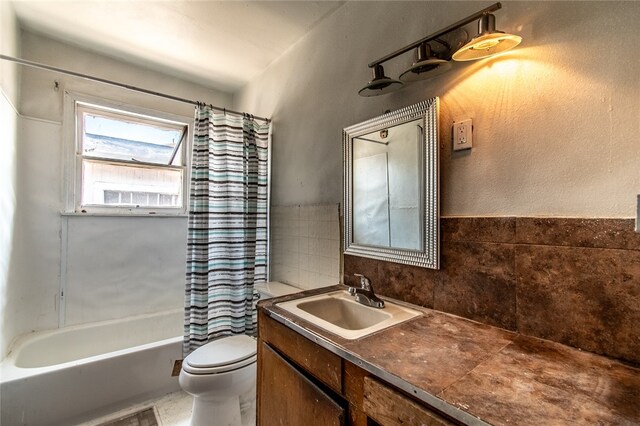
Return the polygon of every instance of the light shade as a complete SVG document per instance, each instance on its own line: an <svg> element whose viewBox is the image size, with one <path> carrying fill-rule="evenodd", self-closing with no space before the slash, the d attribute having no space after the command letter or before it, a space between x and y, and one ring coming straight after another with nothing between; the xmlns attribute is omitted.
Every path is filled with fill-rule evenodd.
<svg viewBox="0 0 640 426"><path fill-rule="evenodd" d="M479 35L473 39L453 54L452 59L458 61L467 61L479 59L491 56L508 50L518 45L523 40L520 36L509 34L495 30L495 16L491 14L487 14L482 16L478 23L479 29L478 31Z"/></svg>
<svg viewBox="0 0 640 426"><path fill-rule="evenodd" d="M373 79L363 88L359 91L359 95L367 97L376 96L392 92L401 88L404 84L403 82L386 77L382 66L378 64L372 68L373 72Z"/></svg>
<svg viewBox="0 0 640 426"><path fill-rule="evenodd" d="M405 82L411 82L434 77L449 69L451 66L450 62L431 55L431 48L426 42L417 47L416 61L406 70L399 76L399 79Z"/></svg>

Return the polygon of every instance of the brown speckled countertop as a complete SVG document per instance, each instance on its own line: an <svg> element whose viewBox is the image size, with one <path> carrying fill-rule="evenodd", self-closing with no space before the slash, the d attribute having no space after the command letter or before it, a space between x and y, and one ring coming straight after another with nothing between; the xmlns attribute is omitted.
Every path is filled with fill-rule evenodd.
<svg viewBox="0 0 640 426"><path fill-rule="evenodd" d="M259 305L269 316L384 379L440 410L461 420L478 419L494 425L539 425L543 424L566 425L640 425L640 370L605 357L582 351L556 343L522 335L441 312L393 301L423 312L422 316L356 340L348 340L335 335L279 308L276 303L345 288L340 285L262 301Z"/></svg>

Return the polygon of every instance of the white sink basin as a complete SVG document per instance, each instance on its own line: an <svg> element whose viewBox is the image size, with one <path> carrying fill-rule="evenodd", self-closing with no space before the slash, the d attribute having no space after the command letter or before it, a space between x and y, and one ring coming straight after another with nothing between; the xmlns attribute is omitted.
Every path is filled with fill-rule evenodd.
<svg viewBox="0 0 640 426"><path fill-rule="evenodd" d="M277 306L328 331L347 339L355 339L363 337L372 333L421 315L420 312L386 301L385 307L381 309L365 306L355 301L354 297L346 291L336 291L316 296L312 296L287 302L277 303Z"/></svg>

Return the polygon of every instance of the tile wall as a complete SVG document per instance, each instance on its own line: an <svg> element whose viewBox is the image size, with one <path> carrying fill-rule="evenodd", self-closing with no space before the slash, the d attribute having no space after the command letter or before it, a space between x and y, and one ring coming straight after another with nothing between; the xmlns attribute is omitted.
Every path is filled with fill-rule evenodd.
<svg viewBox="0 0 640 426"><path fill-rule="evenodd" d="M339 209L339 204L312 205L271 206L271 257L270 261L271 269L270 273L272 281L280 281L304 289L317 288L336 284L340 282L341 259Z"/></svg>
<svg viewBox="0 0 640 426"><path fill-rule="evenodd" d="M352 273L363 273L371 278L377 292L384 295L529 335L555 341L640 365L640 241L640 234L634 231L634 219L581 219L509 217L497 218L466 217L462 218L442 218L441 269L437 271L352 256L344 256L344 282L353 282Z"/></svg>

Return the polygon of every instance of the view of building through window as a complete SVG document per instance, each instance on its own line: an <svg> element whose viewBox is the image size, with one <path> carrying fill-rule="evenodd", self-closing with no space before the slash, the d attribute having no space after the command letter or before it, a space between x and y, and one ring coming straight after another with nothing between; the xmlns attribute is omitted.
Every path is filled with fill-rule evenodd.
<svg viewBox="0 0 640 426"><path fill-rule="evenodd" d="M79 150L82 166L81 206L104 206L181 208L183 204L183 182L185 169L184 148L187 129L186 125L146 116L135 115L78 103L77 114L80 141Z"/></svg>

